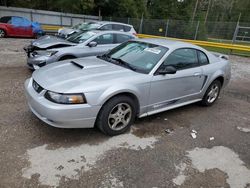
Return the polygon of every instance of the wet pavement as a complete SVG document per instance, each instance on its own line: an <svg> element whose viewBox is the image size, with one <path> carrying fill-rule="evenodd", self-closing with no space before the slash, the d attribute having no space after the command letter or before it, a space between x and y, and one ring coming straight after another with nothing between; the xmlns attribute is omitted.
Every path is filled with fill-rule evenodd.
<svg viewBox="0 0 250 188"><path fill-rule="evenodd" d="M187 187L193 188L200 187L215 187L250 188L250 74L250 58L230 56L232 63L232 79L229 85L222 93L216 104L211 107L204 107L194 104L137 120L128 133L114 137L105 136L96 129L59 129L51 127L42 122L31 113L26 103L24 93L24 81L33 73L25 66L25 54L22 49L24 45L29 43L30 39L0 39L0 180L0 187L6 188L23 187L94 187ZM197 131L197 138L193 139L191 135L192 130ZM214 140L209 139L214 136Z"/></svg>

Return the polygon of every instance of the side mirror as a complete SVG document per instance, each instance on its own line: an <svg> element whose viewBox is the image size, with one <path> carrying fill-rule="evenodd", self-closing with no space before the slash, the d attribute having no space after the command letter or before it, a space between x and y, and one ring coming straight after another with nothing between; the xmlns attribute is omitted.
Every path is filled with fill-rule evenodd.
<svg viewBox="0 0 250 188"><path fill-rule="evenodd" d="M158 70L158 74L162 75L169 74L174 74L178 71L177 70L175 67L171 66L167 66Z"/></svg>
<svg viewBox="0 0 250 188"><path fill-rule="evenodd" d="M91 47L96 47L97 46L97 42L91 41L93 42L88 43L87 47L88 46Z"/></svg>

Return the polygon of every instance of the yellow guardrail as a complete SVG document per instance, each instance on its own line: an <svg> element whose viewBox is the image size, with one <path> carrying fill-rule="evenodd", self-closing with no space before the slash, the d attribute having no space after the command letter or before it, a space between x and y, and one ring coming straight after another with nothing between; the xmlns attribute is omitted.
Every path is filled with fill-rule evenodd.
<svg viewBox="0 0 250 188"><path fill-rule="evenodd" d="M170 39L179 41L188 42L197 45L207 47L213 47L227 49L232 50L236 50L250 52L250 46L241 45L235 44L230 44L214 42L203 41L195 40L180 39L176 38L172 38L159 36L151 35L142 34L138 34L136 35L140 38L157 38ZM58 29L62 28L62 26L52 25L42 25L42 28L46 31L50 31L57 32Z"/></svg>
<svg viewBox="0 0 250 188"><path fill-rule="evenodd" d="M208 47L213 47L227 49L232 50L236 50L250 52L250 46L241 45L233 44L220 43L216 42L211 42L195 40L180 39L176 38L172 38L159 36L151 35L142 34L138 34L136 35L140 38L159 38L175 40L179 41L188 42L196 45Z"/></svg>
<svg viewBox="0 0 250 188"><path fill-rule="evenodd" d="M58 29L62 28L62 26L52 25L42 25L42 29L46 31L52 31L57 32Z"/></svg>

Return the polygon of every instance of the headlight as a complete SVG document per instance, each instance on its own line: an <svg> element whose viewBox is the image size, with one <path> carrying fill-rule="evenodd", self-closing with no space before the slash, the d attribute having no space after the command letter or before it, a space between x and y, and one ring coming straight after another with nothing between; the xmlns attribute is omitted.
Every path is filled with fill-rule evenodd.
<svg viewBox="0 0 250 188"><path fill-rule="evenodd" d="M48 51L45 53L47 54L45 55L50 57L56 54L58 51Z"/></svg>
<svg viewBox="0 0 250 188"><path fill-rule="evenodd" d="M51 101L56 103L63 104L82 104L86 103L86 100L84 94L62 94L49 91L48 90L45 94L45 98L46 98Z"/></svg>

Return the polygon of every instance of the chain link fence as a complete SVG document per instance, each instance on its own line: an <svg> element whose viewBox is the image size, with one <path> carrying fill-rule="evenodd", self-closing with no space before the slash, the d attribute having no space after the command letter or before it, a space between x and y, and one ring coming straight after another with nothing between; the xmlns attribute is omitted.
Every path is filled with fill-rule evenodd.
<svg viewBox="0 0 250 188"><path fill-rule="evenodd" d="M103 17L103 21L112 21L125 23L133 25L136 31L141 34L145 34L161 36L171 37L183 39L188 39L208 41L221 42L226 42L230 43L232 42L237 43L242 42L246 42L246 43L250 41L250 23L239 23L245 27L237 29L238 22L207 22L205 23L201 21L195 21L173 20L147 19L125 18ZM236 33L236 40L234 40L234 36Z"/></svg>

